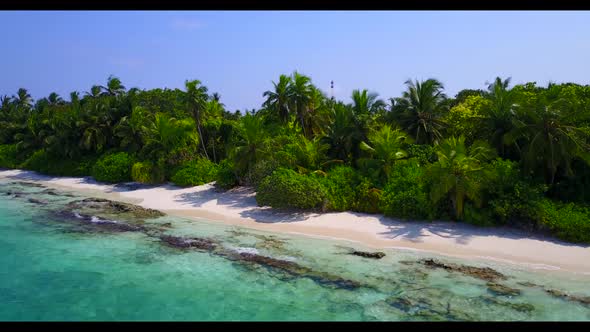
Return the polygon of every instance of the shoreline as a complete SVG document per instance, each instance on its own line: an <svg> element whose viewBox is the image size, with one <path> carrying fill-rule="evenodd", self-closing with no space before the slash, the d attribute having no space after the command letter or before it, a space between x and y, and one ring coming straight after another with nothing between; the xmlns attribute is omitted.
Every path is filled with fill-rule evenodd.
<svg viewBox="0 0 590 332"><path fill-rule="evenodd" d="M169 215L193 219L202 219L264 231L355 242L372 249L391 248L427 252L456 257L506 262L544 270L558 270L590 275L590 246L577 245L504 227L483 228L461 223L447 222L400 221L382 216L353 212L334 212L326 213L304 212L284 212L257 206L252 189L239 187L226 192L218 192L209 184L186 188L175 187L169 184L131 189L123 185L103 184L88 178L56 177L38 174L32 171L14 170L0 170L0 179L38 183L51 187L89 194L99 197L122 201L161 211Z"/></svg>

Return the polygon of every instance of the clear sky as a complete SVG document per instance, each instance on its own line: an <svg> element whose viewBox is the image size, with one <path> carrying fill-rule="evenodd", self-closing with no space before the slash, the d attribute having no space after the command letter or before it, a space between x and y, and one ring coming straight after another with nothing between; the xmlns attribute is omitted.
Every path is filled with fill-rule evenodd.
<svg viewBox="0 0 590 332"><path fill-rule="evenodd" d="M271 82L283 73L288 74L295 70L310 76L315 84L329 95L331 79L335 81L335 98L349 102L352 89L365 88L378 93L384 98L399 96L408 78L437 78L443 82L450 96L464 88L482 88L497 76L513 78L513 84L534 81L545 85L548 81L590 84L590 12L448 11L360 11L307 11L206 11L36 12L0 12L0 34L2 38L0 53L0 95L14 94L19 87L26 87L35 98L43 97L54 91L67 98L70 91L88 91L93 84L104 84L110 73L118 76L126 87L151 88L162 87L183 88L185 79L199 79L213 92L219 92L228 110L259 108L263 100L262 93L272 88Z"/></svg>

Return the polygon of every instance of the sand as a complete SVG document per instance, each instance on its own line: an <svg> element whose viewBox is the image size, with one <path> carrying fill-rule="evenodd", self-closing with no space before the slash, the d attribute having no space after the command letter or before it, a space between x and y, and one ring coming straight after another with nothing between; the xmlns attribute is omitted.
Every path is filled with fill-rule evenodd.
<svg viewBox="0 0 590 332"><path fill-rule="evenodd" d="M89 178L57 177L44 176L31 171L13 170L0 171L0 177L39 183L49 186L92 194L96 196L134 203L144 207L161 210L170 215L204 219L266 231L345 240L359 243L372 248L398 248L428 251L457 257L495 260L517 264L536 269L559 270L590 275L590 247L567 243L551 238L528 234L522 231L502 227L484 228L453 222L400 221L382 216L351 212L325 213L278 212L267 207L256 206L255 193L249 188L239 187L226 192L219 192L210 184L188 188L183 188L167 185L136 189L121 185L111 185L99 183Z"/></svg>

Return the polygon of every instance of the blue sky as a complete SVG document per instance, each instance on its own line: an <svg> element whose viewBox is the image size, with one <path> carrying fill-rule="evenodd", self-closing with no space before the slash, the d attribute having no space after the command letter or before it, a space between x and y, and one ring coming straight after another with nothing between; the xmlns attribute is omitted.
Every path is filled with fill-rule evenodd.
<svg viewBox="0 0 590 332"><path fill-rule="evenodd" d="M3 46L0 50L0 95L14 94L19 87L26 87L36 99L55 91L66 98L71 90L88 91L93 84L103 84L110 73L119 76L126 87L152 88L161 87L182 88L186 79L199 79L213 92L219 92L229 110L258 108L263 100L262 94L280 74L297 70L312 77L314 83L329 94L330 80L335 80L335 98L349 102L352 89L365 88L378 93L384 98L399 96L408 78L437 78L444 83L448 94L452 95L464 88L482 88L497 76L513 78L513 84L534 81L545 85L548 81L590 84L590 12L450 11L359 11L208 11L34 12L0 12L0 31Z"/></svg>

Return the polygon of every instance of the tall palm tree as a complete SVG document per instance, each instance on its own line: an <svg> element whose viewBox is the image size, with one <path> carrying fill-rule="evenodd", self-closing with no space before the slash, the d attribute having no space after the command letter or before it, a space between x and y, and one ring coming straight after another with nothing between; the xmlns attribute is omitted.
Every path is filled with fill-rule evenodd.
<svg viewBox="0 0 590 332"><path fill-rule="evenodd" d="M494 150L490 148L486 142L476 141L468 150L465 144L465 137L450 137L441 142L437 147L438 161L430 167L431 177L435 181L432 184L430 195L433 202L438 203L443 197L449 197L453 206L455 217L460 221L463 217L463 209L465 200L469 199L478 205L481 204L481 185L479 178L483 171L483 163L494 156Z"/></svg>
<svg viewBox="0 0 590 332"><path fill-rule="evenodd" d="M290 117L289 102L290 94L289 88L292 81L290 77L286 75L280 75L278 83L272 82L274 87L274 91L269 90L264 92L263 95L266 99L264 103L263 102L263 107L267 108L271 110L277 114L280 120L284 123L288 122Z"/></svg>
<svg viewBox="0 0 590 332"><path fill-rule="evenodd" d="M435 79L429 79L422 82L409 80L405 82L408 88L407 91L403 92L402 97L397 99L396 108L402 111L398 115L398 119L406 131L413 135L417 144L430 143L438 144L442 137L442 129L446 126L441 119L441 114L444 109L444 103L446 96L443 92L444 87L442 83Z"/></svg>
<svg viewBox="0 0 590 332"><path fill-rule="evenodd" d="M87 91L86 94L86 95L92 98L97 98L100 96L102 89L103 88L99 85L93 85L88 93Z"/></svg>
<svg viewBox="0 0 590 332"><path fill-rule="evenodd" d="M143 153L153 159L160 159L169 154L174 148L192 145L197 146L199 138L195 133L195 125L194 120L188 118L180 120L162 113L157 113L147 124L143 126L143 132L144 142Z"/></svg>
<svg viewBox="0 0 590 332"><path fill-rule="evenodd" d="M247 112L240 120L238 127L239 134L230 151L230 155L234 162L237 170L241 173L250 172L254 164L264 156L268 154L266 146L265 132L262 119L258 116Z"/></svg>
<svg viewBox="0 0 590 332"><path fill-rule="evenodd" d="M33 100L31 96L26 89L22 88L20 88L17 93L17 94L14 98L16 105L22 108L29 109L33 106Z"/></svg>
<svg viewBox="0 0 590 332"><path fill-rule="evenodd" d="M307 132L305 123L306 115L308 111L312 93L312 88L311 79L307 76L294 72L292 78L292 82L288 88L288 92L290 103L295 111L297 120L302 129L304 137L310 138L311 133Z"/></svg>
<svg viewBox="0 0 590 332"><path fill-rule="evenodd" d="M356 155L358 145L362 141L363 137L362 133L355 123L355 117L351 106L347 106L343 104L336 104L331 111L331 122L327 127L326 133L323 138L324 142L330 145L328 153L332 158L348 162Z"/></svg>
<svg viewBox="0 0 590 332"><path fill-rule="evenodd" d="M568 107L558 102L553 103L545 101L533 109L521 109L514 121L514 128L505 135L505 142L511 144L519 142L523 147L521 155L525 167L529 170L534 170L538 166L544 169L545 182L554 185L556 172L561 169L566 176L573 176L571 164L574 159L578 158L590 165L590 146L588 142L590 138L590 128L583 125L578 125L568 113L568 110L560 107Z"/></svg>
<svg viewBox="0 0 590 332"><path fill-rule="evenodd" d="M110 96L117 96L122 95L125 91L125 86L123 86L121 80L114 76L112 75L108 77L106 86L100 86L101 89L104 90L104 94Z"/></svg>
<svg viewBox="0 0 590 332"><path fill-rule="evenodd" d="M363 165L363 168L370 171L375 179L384 180L388 179L390 174L391 168L396 160L407 158L408 154L403 148L404 144L412 143L412 138L402 131L398 129L394 129L387 125L383 125L379 129L371 131L368 136L370 145L365 142L361 142L360 148L367 152L370 157L359 159L359 164Z"/></svg>
<svg viewBox="0 0 590 332"><path fill-rule="evenodd" d="M65 102L57 93L53 92L48 96L47 101L48 99L48 105L53 106L59 105L63 105Z"/></svg>
<svg viewBox="0 0 590 332"><path fill-rule="evenodd" d="M361 91L359 90L352 90L353 109L355 113L359 115L362 114L374 114L385 107L386 105L384 101L378 98L378 94L374 93L368 93L368 90L365 89Z"/></svg>
<svg viewBox="0 0 590 332"><path fill-rule="evenodd" d="M206 157L209 158L205 145L203 137L202 129L202 125L206 104L209 98L207 94L208 89L198 80L194 80L190 81L185 81L186 95L186 104L196 123L199 135L199 139L201 142L203 151Z"/></svg>
<svg viewBox="0 0 590 332"><path fill-rule="evenodd" d="M490 138L491 143L497 150L502 157L505 157L505 141L504 136L513 129L514 103L514 94L508 88L511 78L503 80L499 77L496 77L495 82L488 84L488 91L483 95L491 101L491 106L485 109L484 110L484 122L492 134Z"/></svg>

